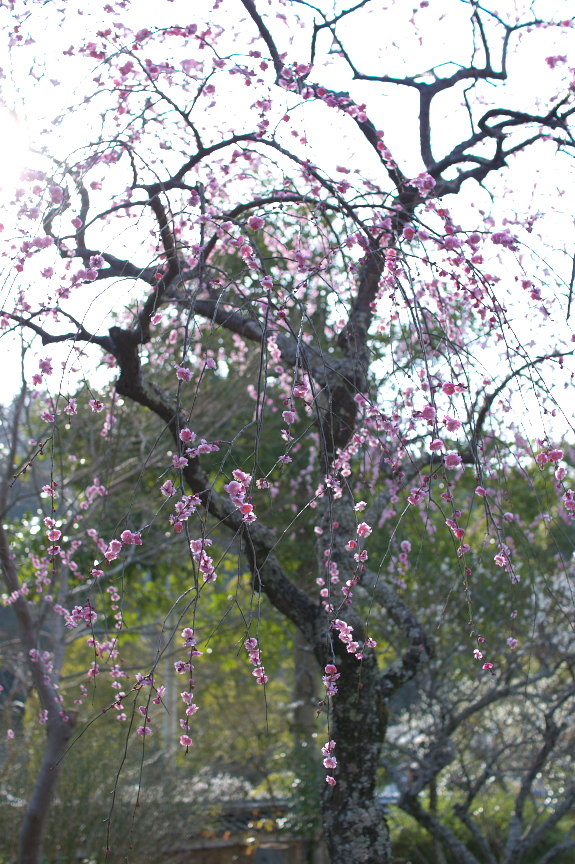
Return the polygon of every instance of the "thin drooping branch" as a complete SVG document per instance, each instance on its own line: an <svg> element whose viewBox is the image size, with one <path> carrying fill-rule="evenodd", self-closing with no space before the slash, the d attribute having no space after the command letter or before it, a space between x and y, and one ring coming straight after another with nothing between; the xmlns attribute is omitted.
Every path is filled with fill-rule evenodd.
<svg viewBox="0 0 575 864"><path fill-rule="evenodd" d="M272 551L277 544L276 536L259 521L249 526L243 520L242 512L229 499L224 497L216 490L201 466L199 457L192 458L183 470L184 476L191 490L199 496L205 509L221 523L244 538L245 547L250 561L258 590L264 590L274 606L298 626L312 644L316 642L318 635L316 631L319 619L323 620L323 629L327 619L320 613L321 607L315 604L287 576L279 564ZM142 374L138 348L138 340L128 331L112 328L111 332L121 373L116 385L117 392L151 411L162 420L177 444L179 432L187 424L184 411L178 411L174 402L157 387L147 382Z"/></svg>
<svg viewBox="0 0 575 864"><path fill-rule="evenodd" d="M475 421L471 438L472 446L472 453L476 453L479 438L483 433L483 428L494 401L508 385L512 381L518 377L526 370L555 359L559 359L575 354L575 349L567 352L562 352L554 351L547 355L540 356L528 361L516 369L511 371L495 389L490 394L486 395Z"/></svg>

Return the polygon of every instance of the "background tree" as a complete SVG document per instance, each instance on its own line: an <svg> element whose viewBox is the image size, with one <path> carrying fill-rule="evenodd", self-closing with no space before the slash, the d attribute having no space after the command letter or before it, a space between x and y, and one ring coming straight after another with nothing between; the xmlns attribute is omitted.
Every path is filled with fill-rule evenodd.
<svg viewBox="0 0 575 864"><path fill-rule="evenodd" d="M439 531L427 540L427 548L403 573L428 628L444 619L436 641L436 657L393 702L388 737L383 749L386 777L396 783L398 805L434 837L433 861L569 861L572 846L574 774L571 758L572 666L570 626L572 531L558 515L556 505L541 519L530 500L508 520L508 531L521 549L523 578L529 585L532 614L528 617L513 609L514 635L505 639L514 587L502 583L490 558L471 552L467 561L478 578L469 596L475 611L485 619L477 650L495 650L502 659L496 676L491 676L487 687L477 687L468 669L469 637L465 635L461 616L446 618L444 597L455 590L450 556ZM534 495L545 501L549 492L545 476L531 469L518 476L511 470L505 480L511 496L518 480L531 486ZM469 520L468 536L482 531L482 519ZM411 851L397 829L398 855ZM408 842L414 843L413 831L402 822ZM377 624L377 638L385 635Z"/></svg>
<svg viewBox="0 0 575 864"><path fill-rule="evenodd" d="M180 537L193 574L178 612L184 643L177 669L185 676L181 746L191 748L195 716L193 666L201 663L194 623L230 548L240 581L248 569L253 590L242 604L247 651L258 683L269 686L266 647L258 636L262 595L304 635L324 673L329 737L322 750L328 779L323 797L323 826L332 861L389 861L389 831L376 786L391 697L433 660L435 645L406 580L373 555L382 531L391 551L401 525L414 526L397 556L404 570L430 530L451 536L453 579L461 585L482 688L488 691L501 662L495 645L485 650L471 592L482 579L472 557L486 548L522 613L521 551L506 527L517 509L510 497L509 467L533 459L556 478L552 488L568 518L575 506L564 456L554 437L572 421L561 409L559 385L570 386L569 292L560 255L541 265L547 231L556 245L561 213L534 234L545 197L521 203L495 177L509 163L509 185L533 177L550 154L571 152L573 92L565 54L546 53L545 37L562 43L573 21L539 19L533 5L498 13L471 2L447 10L456 40L446 47L443 11L421 7L409 20L396 8L381 18L402 51L358 52L374 22L369 1L347 9L292 2L266 18L251 0L215 5L202 23L173 23L189 12L174 3L145 14L124 2L85 19L88 31L78 35L70 4L62 10L11 6L14 82L31 63L35 90L7 93L36 111L52 80L49 57L35 41L47 33L74 41L59 58L74 83L73 109L63 105L44 120L10 211L11 256L18 280L3 304L2 327L42 346L36 369L23 365L55 449L47 494L55 514L57 489L66 481L56 431L78 411L67 376L81 374L95 419L106 404L93 393L92 357L98 349L112 390L102 432L113 438L115 404L156 415L157 438L145 459L163 459L154 515L138 521L133 503L121 508L115 530L100 542L98 560L84 579L86 601L72 617L89 624L105 574L152 541L156 524ZM0 559L34 680L48 715L45 778L68 746L72 715L62 711L39 645L37 608L23 590L21 565L4 527L0 530ZM224 440L201 436L206 387L231 376L244 378L254 413ZM538 90L514 91L510 73L542 50ZM150 693L139 730L144 742L149 734L149 702L162 696L156 667L143 671L136 688ZM34 831L27 817L21 836L21 861L34 861L39 852L45 808ZM418 98L397 102L406 113L392 118L378 106L378 95L399 89ZM395 633L380 645L370 634L374 607L383 609ZM335 160L316 130L325 125L346 141ZM54 572L68 565L69 548L47 549ZM219 560L209 544L226 530L231 544ZM405 808L418 816L417 783L404 793ZM520 807L514 818L514 844L523 835L525 814ZM464 190L490 184L477 208ZM54 374L57 345L65 345L63 377ZM483 539L467 523L480 509ZM6 458L5 491L15 463L15 449ZM372 108L362 101L368 82L375 90ZM308 567L312 541L319 571ZM525 411L538 425L522 430ZM496 202L503 195L507 212L503 218ZM413 106L413 123L401 122ZM534 492L527 481L518 496Z"/></svg>

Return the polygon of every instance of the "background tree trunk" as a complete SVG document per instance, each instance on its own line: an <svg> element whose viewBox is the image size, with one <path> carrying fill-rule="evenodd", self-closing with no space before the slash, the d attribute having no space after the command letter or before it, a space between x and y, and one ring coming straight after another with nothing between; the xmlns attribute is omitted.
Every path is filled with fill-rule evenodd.
<svg viewBox="0 0 575 864"><path fill-rule="evenodd" d="M62 767L62 761L68 747L75 723L75 716L66 720L58 716L48 723L46 745L39 774L21 826L19 837L18 864L37 864L41 859L42 845L49 813L55 793Z"/></svg>

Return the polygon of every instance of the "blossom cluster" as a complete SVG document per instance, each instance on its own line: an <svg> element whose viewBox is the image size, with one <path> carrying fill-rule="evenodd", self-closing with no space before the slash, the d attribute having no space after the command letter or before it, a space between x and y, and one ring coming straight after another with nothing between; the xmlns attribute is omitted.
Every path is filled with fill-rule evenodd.
<svg viewBox="0 0 575 864"><path fill-rule="evenodd" d="M571 489L566 489L563 482L567 476L567 469L562 465L557 464L564 460L564 451L558 448L548 446L536 455L536 461L542 471L546 465L556 465L555 471L556 487L559 492L563 491L561 501L566 512L570 518L575 518L575 491ZM545 443L540 441L541 446Z"/></svg>
<svg viewBox="0 0 575 864"><path fill-rule="evenodd" d="M201 504L201 500L198 495L183 495L181 499L174 506L174 513L170 515L170 521L176 533L180 533L183 529L183 525L196 511ZM166 492L165 488L167 484L163 484L162 491ZM171 486L168 491L171 493ZM176 491L174 486L173 492Z"/></svg>
<svg viewBox="0 0 575 864"><path fill-rule="evenodd" d="M244 642L244 646L248 652L250 661L256 668L251 672L256 678L258 685L265 685L269 680L261 661L261 650L258 646L258 640L252 636Z"/></svg>
<svg viewBox="0 0 575 864"><path fill-rule="evenodd" d="M341 677L341 673L338 672L337 667L333 664L327 664L324 671L325 673L322 679L326 689L326 697L329 698L337 694L338 692L337 680Z"/></svg>
<svg viewBox="0 0 575 864"><path fill-rule="evenodd" d="M166 688L162 686L156 689L156 696L153 698L148 697L147 704L138 706L138 712L141 716L143 721L143 725L139 726L136 731L138 735L145 738L153 733L150 727L152 720L149 711L150 700L154 704L160 704L165 693ZM136 681L131 691L137 694L145 688L154 688L154 679L153 675L143 675L140 673L136 673ZM119 712L117 720L123 723L127 719L122 702L126 695L122 690L116 696L112 706ZM114 674L118 674L117 670L113 669Z"/></svg>
<svg viewBox="0 0 575 864"><path fill-rule="evenodd" d="M198 564L200 572L203 576L205 582L214 582L217 576L212 557L207 554L206 550L213 542L208 538L202 538L190 541L190 549L193 561Z"/></svg>
<svg viewBox="0 0 575 864"><path fill-rule="evenodd" d="M184 646L189 648L189 657L188 661L175 661L174 666L179 675L188 672L190 676L188 688L181 693L181 697L185 707L185 718L179 720L183 733L180 738L180 744L187 749L189 747L193 745L193 740L190 735L189 717L193 716L198 710L198 706L194 701L194 690L195 684L192 674L194 667L191 662L191 658L200 656L204 653L197 649L197 640L192 628L187 627L182 630L182 637L184 641Z"/></svg>
<svg viewBox="0 0 575 864"><path fill-rule="evenodd" d="M347 653L355 654L358 659L363 659L363 655L360 650L360 646L358 642L353 640L353 627L346 622L340 619L335 619L331 625L332 629L338 630L339 639L346 647Z"/></svg>
<svg viewBox="0 0 575 864"><path fill-rule="evenodd" d="M88 600L83 606L76 605L70 614L63 610L66 621L66 626L69 628L74 628L84 623L90 628L97 619L97 614ZM55 607L55 611L59 612L63 607Z"/></svg>
<svg viewBox="0 0 575 864"><path fill-rule="evenodd" d="M233 480L224 486L224 490L229 494L232 501L243 515L243 521L249 523L254 522L257 518L252 504L245 500L252 479L252 475L237 469L233 471Z"/></svg>
<svg viewBox="0 0 575 864"><path fill-rule="evenodd" d="M45 651L41 651L38 649L30 649L29 654L32 661L39 664L42 663L47 674L50 674L53 670L52 656L49 652Z"/></svg>
<svg viewBox="0 0 575 864"><path fill-rule="evenodd" d="M416 187L422 197L428 196L433 190L435 188L436 182L434 178L426 172L422 172L415 178L407 181L407 185Z"/></svg>
<svg viewBox="0 0 575 864"><path fill-rule="evenodd" d="M330 739L322 748L322 753L324 757L323 762L324 767L329 771L334 771L337 766L337 759L333 754L336 746L336 742ZM328 774L326 777L326 781L329 785L334 786L336 785L336 780L332 775Z"/></svg>

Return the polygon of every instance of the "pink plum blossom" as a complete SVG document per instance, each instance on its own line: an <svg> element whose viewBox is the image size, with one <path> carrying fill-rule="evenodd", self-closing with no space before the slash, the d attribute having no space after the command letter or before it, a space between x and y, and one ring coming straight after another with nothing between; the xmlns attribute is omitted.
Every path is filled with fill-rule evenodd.
<svg viewBox="0 0 575 864"><path fill-rule="evenodd" d="M192 432L189 428L184 428L179 432L179 437L182 442L188 443L194 441L196 437L196 433Z"/></svg>
<svg viewBox="0 0 575 864"><path fill-rule="evenodd" d="M118 558L120 552L122 547L122 543L118 540L114 539L110 543L104 555L108 563Z"/></svg>
<svg viewBox="0 0 575 864"><path fill-rule="evenodd" d="M461 456L454 451L448 451L445 455L445 464L446 468L450 469L454 469L461 465L462 461Z"/></svg>
<svg viewBox="0 0 575 864"><path fill-rule="evenodd" d="M192 377L192 371L188 368L180 365L176 365L176 377L181 381L190 381Z"/></svg>
<svg viewBox="0 0 575 864"><path fill-rule="evenodd" d="M55 184L49 187L49 193L52 204L59 204L62 202L64 195L64 190L58 185Z"/></svg>
<svg viewBox="0 0 575 864"><path fill-rule="evenodd" d="M152 734L152 729L148 726L140 726L137 730L137 734L143 737L145 737L151 734Z"/></svg>
<svg viewBox="0 0 575 864"><path fill-rule="evenodd" d="M408 185L414 186L419 192L422 197L428 196L433 190L436 184L436 182L434 178L426 172L422 172L414 179L407 181Z"/></svg>
<svg viewBox="0 0 575 864"><path fill-rule="evenodd" d="M248 220L248 224L251 229L255 231L260 230L264 225L264 219L256 215L252 215Z"/></svg>
<svg viewBox="0 0 575 864"><path fill-rule="evenodd" d="M449 432L455 432L460 429L462 425L460 421L456 419L451 417L450 415L446 415L443 421L446 427Z"/></svg>

